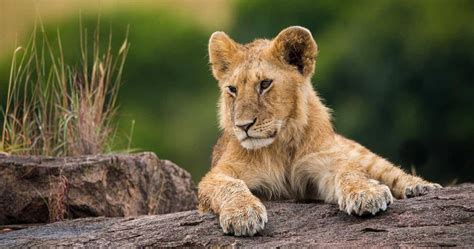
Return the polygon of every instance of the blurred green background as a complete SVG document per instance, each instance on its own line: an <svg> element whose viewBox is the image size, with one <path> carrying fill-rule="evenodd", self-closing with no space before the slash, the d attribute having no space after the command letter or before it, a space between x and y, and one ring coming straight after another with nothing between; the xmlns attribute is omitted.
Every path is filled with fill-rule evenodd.
<svg viewBox="0 0 474 249"><path fill-rule="evenodd" d="M291 25L305 26L312 31L320 49L313 84L328 106L334 110L334 123L338 132L361 143L370 149L409 170L414 167L419 175L444 184L474 180L474 0L397 0L319 1L307 0L285 1L265 0L143 1L85 1L47 0L38 2L37 6L52 37L60 29L68 63L73 64L79 59L79 13L81 13L86 27L91 31L95 29L97 13L101 12L101 31L105 36L112 29L115 47L119 48L129 24L131 46L124 73L125 78L120 97L119 134L126 138L135 119L132 147L155 152L159 157L171 160L191 172L196 182L209 169L211 149L218 135L216 112L218 89L208 67L207 42L212 31L224 30L238 42L246 43L256 38L272 38L282 29ZM35 8L32 0L1 0L0 6L0 101L4 104L12 51L15 47L15 39L21 45L30 34L33 24Z"/></svg>

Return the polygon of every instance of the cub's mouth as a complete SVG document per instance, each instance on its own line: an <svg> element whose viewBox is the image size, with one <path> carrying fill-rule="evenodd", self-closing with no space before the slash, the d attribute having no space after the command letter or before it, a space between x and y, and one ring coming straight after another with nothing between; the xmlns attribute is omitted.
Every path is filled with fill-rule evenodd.
<svg viewBox="0 0 474 249"><path fill-rule="evenodd" d="M234 126L233 130L235 135L239 142L242 147L248 150L254 150L262 148L270 145L277 139L278 135L284 126L284 121L273 120L269 121L263 122L259 125L248 127Z"/></svg>
<svg viewBox="0 0 474 249"><path fill-rule="evenodd" d="M240 142L241 146L249 150L254 150L262 148L268 146L273 143L277 135L278 131L277 130L273 131L270 135L265 137L261 137L251 136L247 134Z"/></svg>
<svg viewBox="0 0 474 249"><path fill-rule="evenodd" d="M248 139L268 139L275 138L277 134L277 130L276 129L273 133L268 136L265 137L251 136L247 134L245 138L240 141L242 142Z"/></svg>

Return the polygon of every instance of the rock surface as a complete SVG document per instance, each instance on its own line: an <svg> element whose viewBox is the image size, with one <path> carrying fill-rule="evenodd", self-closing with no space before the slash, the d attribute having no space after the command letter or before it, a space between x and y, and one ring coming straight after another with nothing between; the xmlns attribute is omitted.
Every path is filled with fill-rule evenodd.
<svg viewBox="0 0 474 249"><path fill-rule="evenodd" d="M189 173L169 161L158 159L154 153L143 153L135 155L103 155L60 158L24 156L10 156L0 155L0 224L31 223L38 223L73 218L97 216L118 217L136 216L146 214L161 214L194 209L197 201L196 192Z"/></svg>
<svg viewBox="0 0 474 249"><path fill-rule="evenodd" d="M316 203L266 202L270 222L260 235L252 238L239 238L222 234L216 217L210 214L200 215L196 210L162 215L149 215L132 218L88 218L59 222L43 226L0 234L0 247L69 246L79 247L158 246L235 246L262 247L293 246L356 247L369 246L373 247L386 246L446 247L457 246L468 248L474 248L474 184L464 184L458 186L441 189L422 197L395 201L387 211L373 217L362 217L350 216L337 210L335 205Z"/></svg>

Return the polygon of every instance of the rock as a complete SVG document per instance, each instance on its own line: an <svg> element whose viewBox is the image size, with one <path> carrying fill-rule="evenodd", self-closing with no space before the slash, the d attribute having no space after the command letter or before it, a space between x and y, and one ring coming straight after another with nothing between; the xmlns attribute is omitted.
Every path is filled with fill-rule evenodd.
<svg viewBox="0 0 474 249"><path fill-rule="evenodd" d="M230 246L259 247L311 247L315 246L334 247L362 247L366 246L377 247L447 247L456 246L468 248L474 248L474 184L465 184L441 189L422 197L395 201L386 212L373 216L360 217L348 215L338 210L336 205L317 203L265 202L269 215L269 224L259 236L247 238L229 236L223 234L218 224L218 220L213 214L199 214L196 210L162 215L148 215L131 218L87 218L61 222L0 234L0 247L60 247L64 246L79 247L192 247Z"/></svg>
<svg viewBox="0 0 474 249"><path fill-rule="evenodd" d="M135 155L103 155L59 158L51 157L21 156L0 156L0 224L27 223L39 223L64 219L96 216L119 217L124 217L148 214L161 214L194 209L197 201L196 192L189 173L167 160L159 160L154 153L143 153Z"/></svg>

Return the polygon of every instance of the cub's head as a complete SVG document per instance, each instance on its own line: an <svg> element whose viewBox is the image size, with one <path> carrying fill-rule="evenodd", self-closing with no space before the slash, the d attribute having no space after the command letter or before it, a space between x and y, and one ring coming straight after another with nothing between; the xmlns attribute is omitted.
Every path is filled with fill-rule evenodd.
<svg viewBox="0 0 474 249"><path fill-rule="evenodd" d="M239 140L241 145L247 149L258 149L269 145L279 138L291 136L290 128L306 121L306 94L312 90L310 80L315 68L315 59L318 49L310 31L302 27L294 26L281 31L274 40L266 40L260 39L244 45L234 41L223 32L214 32L210 38L209 45L209 57L213 75L219 82L221 93L219 104L220 110L220 126Z"/></svg>

